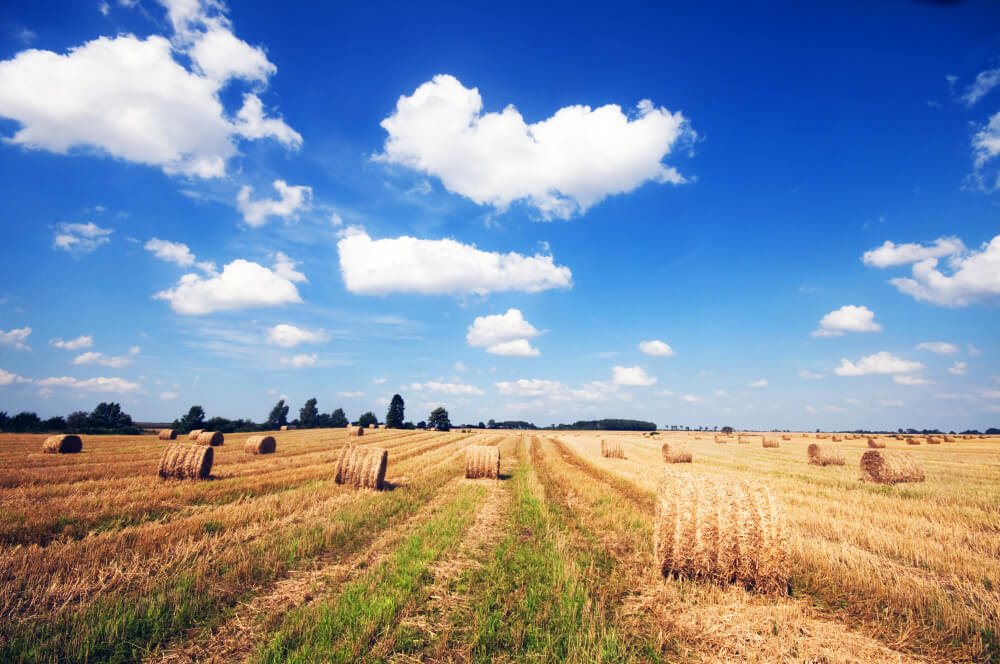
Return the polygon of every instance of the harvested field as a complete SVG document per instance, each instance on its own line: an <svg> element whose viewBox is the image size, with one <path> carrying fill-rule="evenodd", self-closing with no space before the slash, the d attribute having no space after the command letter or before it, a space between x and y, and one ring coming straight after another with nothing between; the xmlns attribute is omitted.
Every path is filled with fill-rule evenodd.
<svg viewBox="0 0 1000 664"><path fill-rule="evenodd" d="M577 432L433 432L380 429L365 431L364 447L345 428L284 431L279 454L245 454L254 434L232 434L219 448L146 436L89 436L78 455L40 454L44 436L0 434L0 661L112 661L575 662L983 662L1000 657L995 634L1000 633L1000 540L1000 441L988 438L909 448L904 441L881 436L887 447L873 450L863 435L835 444L847 465L822 467L804 463L811 437L788 433L779 447L719 445L705 435ZM904 449L923 473L922 483L881 484L860 479L863 454L892 456ZM164 452L173 445L214 456L208 480L160 480L157 475ZM387 454L383 491L359 491L336 477L381 464L348 464L348 452L369 448ZM472 446L498 450L499 482L465 479ZM609 464L600 442L613 440L629 453ZM665 448L690 452L691 463L664 465ZM877 469L885 481L889 462Z"/></svg>

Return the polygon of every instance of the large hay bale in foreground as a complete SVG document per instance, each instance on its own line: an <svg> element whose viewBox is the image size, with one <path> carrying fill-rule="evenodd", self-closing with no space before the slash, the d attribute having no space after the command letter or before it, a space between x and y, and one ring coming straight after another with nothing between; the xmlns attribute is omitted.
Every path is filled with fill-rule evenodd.
<svg viewBox="0 0 1000 664"><path fill-rule="evenodd" d="M919 445L921 444L919 440L915 438L911 437L907 437L905 440L906 443L910 445Z"/></svg>
<svg viewBox="0 0 1000 664"><path fill-rule="evenodd" d="M839 449L822 446L814 443L809 445L807 450L810 464L825 466L830 465L843 465L846 463L844 458Z"/></svg>
<svg viewBox="0 0 1000 664"><path fill-rule="evenodd" d="M198 440L198 438L204 430L202 429L194 429L189 432L188 436L189 440L196 441Z"/></svg>
<svg viewBox="0 0 1000 664"><path fill-rule="evenodd" d="M335 482L339 484L347 484L362 488L368 488L379 490L383 489L387 463L387 449L348 445L342 449L337 461L335 473Z"/></svg>
<svg viewBox="0 0 1000 664"><path fill-rule="evenodd" d="M196 442L199 445L220 446L224 444L224 435L220 432L203 431L198 437Z"/></svg>
<svg viewBox="0 0 1000 664"><path fill-rule="evenodd" d="M709 579L724 583L735 583L767 593L786 594L788 586L788 557L787 528L782 505L767 485L752 482L701 478L665 471L658 490L654 531L654 559L663 576L680 576Z"/></svg>
<svg viewBox="0 0 1000 664"><path fill-rule="evenodd" d="M82 441L79 436L70 434L64 435L56 435L47 437L43 443L42 450L43 453L57 453L61 454L72 453L79 453L82 449Z"/></svg>
<svg viewBox="0 0 1000 664"><path fill-rule="evenodd" d="M172 429L163 429L158 432L158 440L175 440L177 437L177 433Z"/></svg>
<svg viewBox="0 0 1000 664"><path fill-rule="evenodd" d="M777 439L769 439L763 436L762 441L762 448L779 448L779 443Z"/></svg>
<svg viewBox="0 0 1000 664"><path fill-rule="evenodd" d="M244 451L249 454L259 455L260 454L271 454L275 452L276 448L276 441L274 437L269 435L257 435L248 437L244 447Z"/></svg>
<svg viewBox="0 0 1000 664"><path fill-rule="evenodd" d="M693 459L692 454L688 446L680 442L672 442L668 441L663 444L661 450L663 457L664 463L691 463Z"/></svg>
<svg viewBox="0 0 1000 664"><path fill-rule="evenodd" d="M159 467L159 477L166 479L200 479L209 478L214 456L214 451L211 446L175 444L167 447L162 454Z"/></svg>
<svg viewBox="0 0 1000 664"><path fill-rule="evenodd" d="M860 464L862 475L862 480L886 484L893 484L901 482L922 482L925 478L924 473L915 460L909 453L898 451L872 451L864 452Z"/></svg>
<svg viewBox="0 0 1000 664"><path fill-rule="evenodd" d="M494 479L499 478L500 464L500 451L498 446L487 446L475 445L468 448L466 454L465 477L471 479L485 478Z"/></svg>
<svg viewBox="0 0 1000 664"><path fill-rule="evenodd" d="M872 437L868 437L867 442L867 446L874 449L885 448L887 443L883 440Z"/></svg>
<svg viewBox="0 0 1000 664"><path fill-rule="evenodd" d="M609 442L602 439L601 442L601 452L603 457L608 458L619 458L624 459L625 457L624 451L620 442L614 441Z"/></svg>

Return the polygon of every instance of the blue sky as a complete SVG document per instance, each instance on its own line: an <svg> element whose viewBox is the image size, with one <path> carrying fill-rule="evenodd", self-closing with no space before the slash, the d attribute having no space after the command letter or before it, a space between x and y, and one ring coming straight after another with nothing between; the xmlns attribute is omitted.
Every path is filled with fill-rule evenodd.
<svg viewBox="0 0 1000 664"><path fill-rule="evenodd" d="M114 399L139 420L171 420L197 402L211 415L262 419L281 395L296 409L315 396L321 409L384 413L391 394L401 393L415 422L443 403L457 422L522 418L541 424L605 417L635 417L664 425L814 428L897 427L984 428L1000 422L1000 223L1000 9L993 3L773 3L669 7L506 4L488 10L451 5L293 3L276 15L270 3L193 0L108 0L76 3L5 2L0 11L0 189L5 240L0 251L0 409L58 415Z"/></svg>

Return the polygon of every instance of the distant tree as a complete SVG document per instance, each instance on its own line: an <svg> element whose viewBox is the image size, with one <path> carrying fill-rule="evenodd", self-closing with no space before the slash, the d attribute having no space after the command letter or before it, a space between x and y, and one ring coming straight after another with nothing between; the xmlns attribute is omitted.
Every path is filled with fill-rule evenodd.
<svg viewBox="0 0 1000 664"><path fill-rule="evenodd" d="M122 411L120 404L111 402L101 402L87 418L87 428L89 433L103 433L136 434L141 433L141 429L135 426L130 416Z"/></svg>
<svg viewBox="0 0 1000 664"><path fill-rule="evenodd" d="M417 430L418 429L426 429L427 425L425 421L419 421L416 425Z"/></svg>
<svg viewBox="0 0 1000 664"><path fill-rule="evenodd" d="M348 427L349 422L343 409L338 407L330 416L330 426L336 428Z"/></svg>
<svg viewBox="0 0 1000 664"><path fill-rule="evenodd" d="M204 428L205 411L200 405L195 405L190 408L187 414L174 421L172 427L180 434L189 433L191 430Z"/></svg>
<svg viewBox="0 0 1000 664"><path fill-rule="evenodd" d="M8 430L10 421L10 419L6 411L0 411L0 431Z"/></svg>
<svg viewBox="0 0 1000 664"><path fill-rule="evenodd" d="M428 425L435 428L440 431L449 431L451 427L449 416L447 410L439 406L432 411L428 419Z"/></svg>
<svg viewBox="0 0 1000 664"><path fill-rule="evenodd" d="M226 434L233 433L237 430L234 422L226 418L216 416L205 421L202 426L207 431L217 431Z"/></svg>
<svg viewBox="0 0 1000 664"><path fill-rule="evenodd" d="M35 412L22 411L10 419L9 426L9 430L13 432L40 432L42 422Z"/></svg>
<svg viewBox="0 0 1000 664"><path fill-rule="evenodd" d="M319 425L317 421L319 414L316 398L310 398L300 410L299 421L300 428L315 428Z"/></svg>
<svg viewBox="0 0 1000 664"><path fill-rule="evenodd" d="M399 394L395 394L392 398L388 409L385 421L388 428L393 429L402 428L404 420L404 414L405 406L403 398Z"/></svg>
<svg viewBox="0 0 1000 664"><path fill-rule="evenodd" d="M985 429L985 434L988 435L996 435L1000 434L1000 429L993 427Z"/></svg>
<svg viewBox="0 0 1000 664"><path fill-rule="evenodd" d="M65 431L72 433L83 433L86 431L88 414L84 411L76 411L67 415Z"/></svg>
<svg viewBox="0 0 1000 664"><path fill-rule="evenodd" d="M486 427L485 425L481 420L478 424L478 428L483 429L487 428Z"/></svg>
<svg viewBox="0 0 1000 664"><path fill-rule="evenodd" d="M377 417L370 411L369 411L362 414L359 418L359 426L363 428L368 428L370 425L378 423Z"/></svg>
<svg viewBox="0 0 1000 664"><path fill-rule="evenodd" d="M60 416L56 416L45 420L42 424L42 430L48 432L59 432L64 431L66 427L66 423L64 418Z"/></svg>
<svg viewBox="0 0 1000 664"><path fill-rule="evenodd" d="M272 409L267 419L265 429L274 430L278 429L288 424L287 416L289 411L289 406L285 404L285 400L281 399L277 403Z"/></svg>
<svg viewBox="0 0 1000 664"><path fill-rule="evenodd" d="M407 430L411 430L415 429L415 425L412 422L408 421L403 424L402 428Z"/></svg>
<svg viewBox="0 0 1000 664"><path fill-rule="evenodd" d="M494 419L490 419L487 424L487 428L492 429L496 428L496 423Z"/></svg>
<svg viewBox="0 0 1000 664"><path fill-rule="evenodd" d="M721 433L728 435L733 433L733 428L730 426L724 426L720 428Z"/></svg>

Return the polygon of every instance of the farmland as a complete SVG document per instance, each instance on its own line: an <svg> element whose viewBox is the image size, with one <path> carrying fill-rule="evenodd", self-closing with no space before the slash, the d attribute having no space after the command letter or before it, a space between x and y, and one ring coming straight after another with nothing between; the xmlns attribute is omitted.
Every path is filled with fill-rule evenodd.
<svg viewBox="0 0 1000 664"><path fill-rule="evenodd" d="M760 436L719 445L710 434L474 431L468 433L380 430L359 441L388 450L387 487L379 492L336 484L332 468L348 437L342 428L278 432L275 455L245 455L246 434L227 435L207 481L160 480L156 469L166 442L151 436L87 436L80 454L41 454L43 436L0 434L0 662L397 661L937 662L999 660L1000 649L1000 441L988 438L919 446L887 438L887 448L908 451L926 472L926 482L885 486L860 481L859 463L866 440L825 441L795 433L776 448L763 448ZM681 577L664 578L654 560L653 539L657 483L665 471L660 447L664 441L685 441L694 462L671 465L667 472L732 481L746 479L766 483L787 519L790 594L767 595L740 587ZM501 479L465 479L465 449L472 445L499 447ZM808 465L806 446L815 442L836 446L847 462L842 466ZM620 443L624 458L603 458L601 440Z"/></svg>

